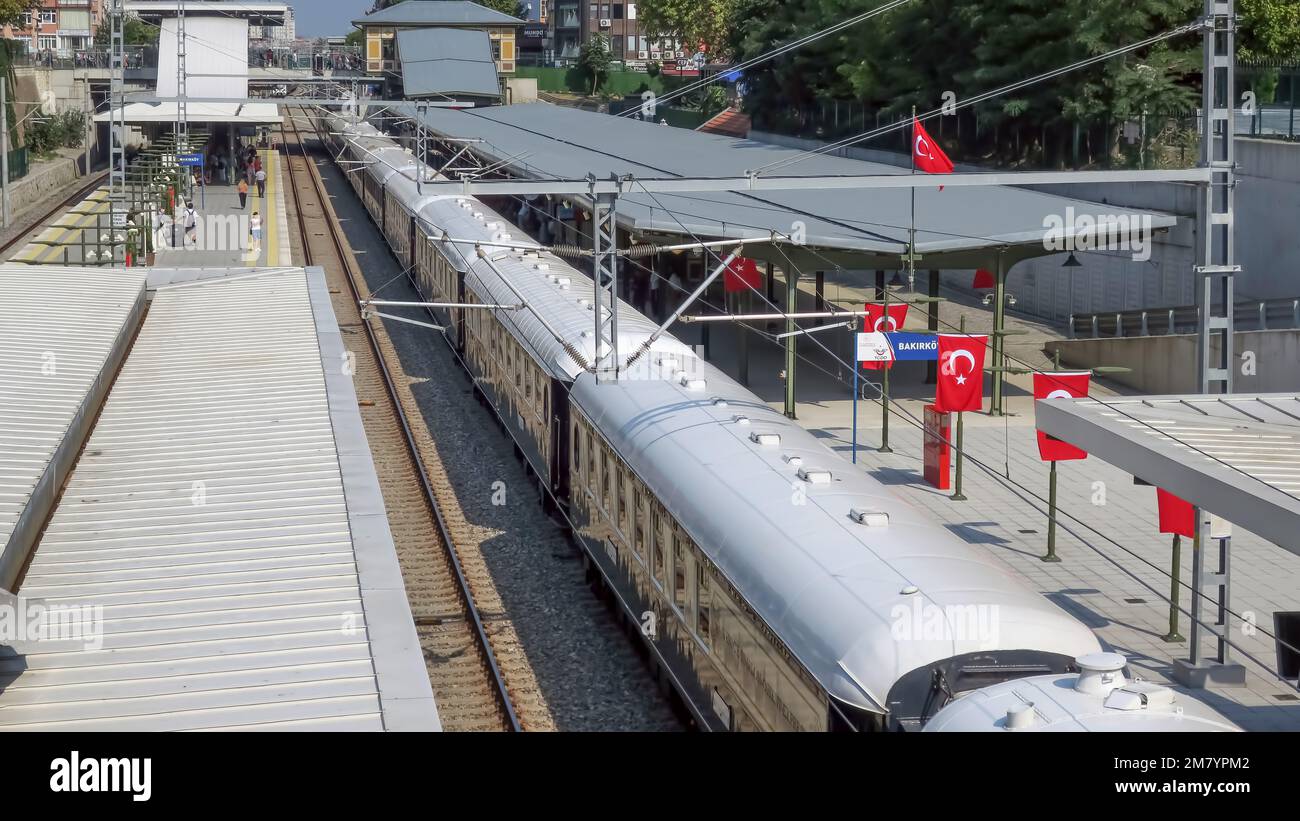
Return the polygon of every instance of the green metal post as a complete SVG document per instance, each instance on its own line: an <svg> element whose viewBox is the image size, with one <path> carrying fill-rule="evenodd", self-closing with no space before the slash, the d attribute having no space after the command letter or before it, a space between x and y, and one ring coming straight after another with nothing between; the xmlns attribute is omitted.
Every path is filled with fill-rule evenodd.
<svg viewBox="0 0 1300 821"><path fill-rule="evenodd" d="M1180 566L1181 538L1179 534L1174 534L1172 540L1172 554L1171 587L1169 618L1169 632L1161 638L1167 642L1181 642L1185 640L1178 630L1179 622L1179 612L1178 605L1180 594Z"/></svg>
<svg viewBox="0 0 1300 821"><path fill-rule="evenodd" d="M797 290L798 274L794 269L794 265L790 264L785 272L786 278L786 298L787 308L786 333L792 334L785 339L785 387L784 414L791 419L796 419L795 402L795 376L796 342L797 336L793 335L796 330L796 323L792 316L797 312Z"/></svg>
<svg viewBox="0 0 1300 821"><path fill-rule="evenodd" d="M994 333L992 342L993 350L992 362L994 367L990 415L1000 417L1003 413L1003 352L1004 342L1003 335L1005 318L1004 311L1006 269L1003 254L999 253L997 257L994 298Z"/></svg>
<svg viewBox="0 0 1300 821"><path fill-rule="evenodd" d="M1057 463L1054 459L1050 462L1049 481L1049 501L1047 543L1047 554L1041 558L1045 562L1058 562L1062 560L1056 555L1055 542L1057 500Z"/></svg>

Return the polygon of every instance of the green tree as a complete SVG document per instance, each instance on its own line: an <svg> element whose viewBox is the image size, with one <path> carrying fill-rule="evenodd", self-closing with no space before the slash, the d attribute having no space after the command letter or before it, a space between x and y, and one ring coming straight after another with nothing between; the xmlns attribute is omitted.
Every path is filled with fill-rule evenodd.
<svg viewBox="0 0 1300 821"><path fill-rule="evenodd" d="M1239 32L1238 54L1245 60L1265 59L1300 60L1300 4L1294 0L1238 0Z"/></svg>
<svg viewBox="0 0 1300 821"><path fill-rule="evenodd" d="M125 45L158 45L160 29L156 26L148 24L135 15L127 15L124 20L123 35ZM106 16L96 29L94 41L97 46L107 46L111 44L111 22Z"/></svg>
<svg viewBox="0 0 1300 821"><path fill-rule="evenodd" d="M6 25L21 26L24 13L33 11L41 5L41 0L0 0L0 25Z"/></svg>
<svg viewBox="0 0 1300 821"><path fill-rule="evenodd" d="M592 78L592 96L596 95L601 84L608 74L611 66L612 59L608 44L604 35L596 34L581 45L578 63L582 70Z"/></svg>
<svg viewBox="0 0 1300 821"><path fill-rule="evenodd" d="M730 51L730 31L742 0L641 0L637 7L638 21L648 37L655 39L671 37L681 42L685 49L694 51L701 43L705 44L711 57L726 57Z"/></svg>
<svg viewBox="0 0 1300 821"><path fill-rule="evenodd" d="M365 34L363 30L359 29L354 29L345 36L345 45L357 49L362 49L365 44Z"/></svg>

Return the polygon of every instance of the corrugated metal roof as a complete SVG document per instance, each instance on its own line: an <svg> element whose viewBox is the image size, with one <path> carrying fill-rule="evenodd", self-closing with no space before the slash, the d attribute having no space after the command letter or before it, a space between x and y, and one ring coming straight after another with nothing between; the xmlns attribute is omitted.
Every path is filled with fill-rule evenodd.
<svg viewBox="0 0 1300 821"><path fill-rule="evenodd" d="M522 25L525 21L467 0L407 0L352 21L354 26L393 25L460 25L464 26L487 25Z"/></svg>
<svg viewBox="0 0 1300 821"><path fill-rule="evenodd" d="M0 589L9 587L44 521L136 327L145 302L145 275L141 269L118 270L11 265L0 267Z"/></svg>
<svg viewBox="0 0 1300 821"><path fill-rule="evenodd" d="M437 95L466 95L500 97L500 87L490 39L486 31L444 28L427 28L397 32L397 52L401 65L404 95L409 98Z"/></svg>
<svg viewBox="0 0 1300 821"><path fill-rule="evenodd" d="M481 138L472 150L524 178L604 179L629 174L643 178L683 176L713 177L739 175L803 152L766 143L671 127L544 103L530 103L469 109L428 109L426 119L434 133L459 138ZM910 199L907 190L854 191L845 189L732 193L662 194L628 193L618 197L619 222L632 230L685 234L687 230L707 237L764 238L791 233L793 220L804 222L808 246L881 254L893 266L908 242ZM1139 216L1145 212L1003 186L916 190L917 250L943 257L930 260L940 267L973 267L990 263L987 255L1004 246L1017 246L1018 258L1053 253L1044 248L1045 216L1092 215L1101 227L1120 223L1110 215ZM907 174L906 168L820 154L781 170L782 175L864 175ZM1153 229L1175 225L1172 216L1151 214Z"/></svg>
<svg viewBox="0 0 1300 821"><path fill-rule="evenodd" d="M1087 450L1091 454L1296 553L1300 553L1300 396L1293 394L1236 394L1041 400L1036 403L1037 428Z"/></svg>
<svg viewBox="0 0 1300 821"><path fill-rule="evenodd" d="M160 730L253 728L348 729L436 729L439 722L405 594L339 336L320 269L274 269L158 288L147 318L18 591L24 598L102 606L103 645L54 650L29 643L27 656L0 656L0 728Z"/></svg>

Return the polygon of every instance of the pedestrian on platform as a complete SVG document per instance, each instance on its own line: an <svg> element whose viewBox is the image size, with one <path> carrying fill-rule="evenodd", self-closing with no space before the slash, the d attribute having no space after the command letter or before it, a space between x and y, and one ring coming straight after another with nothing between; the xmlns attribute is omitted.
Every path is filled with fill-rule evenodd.
<svg viewBox="0 0 1300 821"><path fill-rule="evenodd" d="M197 214L191 203L186 206L185 215L185 241L197 247Z"/></svg>
<svg viewBox="0 0 1300 821"><path fill-rule="evenodd" d="M265 198L266 172L263 168L256 171L256 181L259 198Z"/></svg>
<svg viewBox="0 0 1300 821"><path fill-rule="evenodd" d="M252 249L255 256L260 256L261 252L262 228L262 220L258 211L254 211L250 220L250 235L252 239L253 247Z"/></svg>
<svg viewBox="0 0 1300 821"><path fill-rule="evenodd" d="M238 186L238 192L240 204L240 209L243 210L246 208L246 202L249 189L247 181L244 179L240 179Z"/></svg>

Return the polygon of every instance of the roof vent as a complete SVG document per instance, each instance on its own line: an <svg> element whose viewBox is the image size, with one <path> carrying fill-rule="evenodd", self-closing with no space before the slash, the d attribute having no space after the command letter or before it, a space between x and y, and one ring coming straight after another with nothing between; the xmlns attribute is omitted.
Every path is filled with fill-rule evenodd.
<svg viewBox="0 0 1300 821"><path fill-rule="evenodd" d="M1122 671L1126 663L1125 657L1119 653L1107 652L1099 652L1077 657L1075 661L1081 672L1073 688L1078 692L1096 696L1107 696L1114 690L1125 686L1126 680Z"/></svg>
<svg viewBox="0 0 1300 821"><path fill-rule="evenodd" d="M1035 714L1033 702L1027 702L1008 709L1006 719L1005 728L1009 730L1022 730L1031 727L1035 721Z"/></svg>
<svg viewBox="0 0 1300 821"><path fill-rule="evenodd" d="M474 218L480 220L480 221L484 220L484 214L479 211L474 211L472 215Z"/></svg>
<svg viewBox="0 0 1300 821"><path fill-rule="evenodd" d="M887 512L865 509L855 508L850 511L850 516L852 520L860 524L871 527L886 527L889 523L889 517Z"/></svg>
<svg viewBox="0 0 1300 821"><path fill-rule="evenodd" d="M795 455L788 455L784 457L784 461L788 464L796 468L800 467L803 463L802 457Z"/></svg>
<svg viewBox="0 0 1300 821"><path fill-rule="evenodd" d="M563 288L569 286L571 282L570 278L556 275L551 277L551 282Z"/></svg>
<svg viewBox="0 0 1300 821"><path fill-rule="evenodd" d="M749 437L750 441L763 446L778 446L780 443L780 435L775 433L761 433L756 431L751 433Z"/></svg>
<svg viewBox="0 0 1300 821"><path fill-rule="evenodd" d="M534 268L539 271L545 271L549 270L549 263L543 262L539 262L534 264Z"/></svg>
<svg viewBox="0 0 1300 821"><path fill-rule="evenodd" d="M915 585L906 585L900 592L901 595L913 595L919 592L919 588Z"/></svg>
<svg viewBox="0 0 1300 821"><path fill-rule="evenodd" d="M658 365L662 368L671 370L675 373L679 370L680 364L676 357L668 356L660 356L657 361Z"/></svg>
<svg viewBox="0 0 1300 821"><path fill-rule="evenodd" d="M1172 689L1154 682L1136 681L1111 692L1104 702L1104 706L1108 708L1127 711L1155 708L1165 708L1174 707L1175 695Z"/></svg>
<svg viewBox="0 0 1300 821"><path fill-rule="evenodd" d="M725 408L729 406L727 400L719 397L712 398L712 406L720 408Z"/></svg>
<svg viewBox="0 0 1300 821"><path fill-rule="evenodd" d="M702 378L692 378L684 374L680 378L680 384L688 390L693 391L703 391L706 387L706 380Z"/></svg>
<svg viewBox="0 0 1300 821"><path fill-rule="evenodd" d="M507 232L502 231L494 233L492 237L494 241L505 241L507 242L512 239L511 235Z"/></svg>
<svg viewBox="0 0 1300 821"><path fill-rule="evenodd" d="M798 472L799 478L811 484L823 484L830 483L832 478L831 472L826 469L814 467L801 467Z"/></svg>
<svg viewBox="0 0 1300 821"><path fill-rule="evenodd" d="M502 223L495 221L485 223L488 229L495 230L502 228Z"/></svg>
<svg viewBox="0 0 1300 821"><path fill-rule="evenodd" d="M591 306L591 301L585 298L579 298L577 301L578 305L583 307L590 308Z"/></svg>
<svg viewBox="0 0 1300 821"><path fill-rule="evenodd" d="M747 426L750 424L750 420L747 416L739 415L735 415L732 420L735 424L743 426Z"/></svg>

